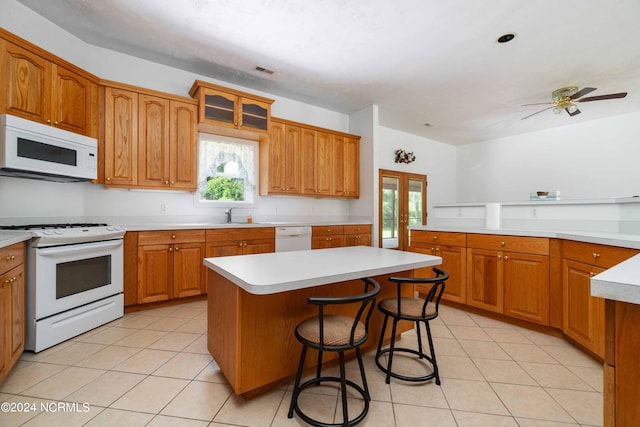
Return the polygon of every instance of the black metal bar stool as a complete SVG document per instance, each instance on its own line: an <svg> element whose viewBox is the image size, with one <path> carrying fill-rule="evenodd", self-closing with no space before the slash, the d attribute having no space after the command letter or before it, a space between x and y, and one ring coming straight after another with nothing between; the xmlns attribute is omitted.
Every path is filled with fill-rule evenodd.
<svg viewBox="0 0 640 427"><path fill-rule="evenodd" d="M352 426L363 420L368 412L370 397L365 375L360 346L368 339L368 326L376 296L380 290L380 286L374 279L364 278L364 293L352 296L338 297L309 297L307 302L318 306L318 315L303 321L296 328L295 333L296 337L303 345L302 351L294 385L293 394L287 418L292 418L294 411L302 419L309 424L320 427L339 426ZM343 423L339 424L327 424L311 418L298 407L298 399L301 392L306 388L312 385L319 385L323 382L340 382L342 399ZM352 381L346 379L345 372L344 351L355 349L362 380L362 387ZM339 357L340 377L321 376L322 364L322 356L325 351L337 352ZM309 347L318 350L318 363L315 378L300 384L304 366L306 354ZM352 419L348 418L347 395L347 385L363 397L364 407L361 413ZM329 305L358 304L359 308L355 317L329 314L325 314L325 309Z"/></svg>
<svg viewBox="0 0 640 427"><path fill-rule="evenodd" d="M385 299L378 304L378 308L384 315L383 325L375 358L376 364L386 375L386 383L390 383L390 377L412 382L422 382L435 378L436 385L440 385L440 381L438 369L429 322L437 317L440 300L444 291L446 281L449 277L447 273L437 268L433 268L437 277L429 278L414 278L390 277L389 281L397 283L397 297ZM428 360L432 367L432 372L425 375L410 376L397 373L392 370L393 357L395 352L402 352L416 355L420 359ZM406 320L415 322L418 342L418 350L396 346L396 328L399 320ZM425 298L410 298L401 296L401 289L403 285L415 285L413 284L432 285ZM420 321L425 325L430 351L430 355L426 355L423 349L420 331ZM389 317L393 320L390 344L388 348L382 349L383 341ZM380 357L385 354L389 355L386 366L381 363Z"/></svg>

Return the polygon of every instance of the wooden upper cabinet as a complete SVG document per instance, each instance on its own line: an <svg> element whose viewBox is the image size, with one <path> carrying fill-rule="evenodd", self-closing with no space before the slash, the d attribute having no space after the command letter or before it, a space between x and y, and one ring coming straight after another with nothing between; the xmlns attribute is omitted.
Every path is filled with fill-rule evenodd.
<svg viewBox="0 0 640 427"><path fill-rule="evenodd" d="M104 156L105 184L131 187L137 185L138 163L137 159L138 149L137 145L138 135L138 93L118 88L106 87L104 97Z"/></svg>
<svg viewBox="0 0 640 427"><path fill-rule="evenodd" d="M342 197L359 198L359 140L341 135L336 135L333 139L333 156L333 179L332 192L334 196Z"/></svg>
<svg viewBox="0 0 640 427"><path fill-rule="evenodd" d="M0 111L88 136L97 137L98 129L97 117L98 91L97 80L87 73L72 70L73 66L58 59L25 41L23 47L0 38L0 56L4 87L0 92Z"/></svg>
<svg viewBox="0 0 640 427"><path fill-rule="evenodd" d="M189 99L180 97L162 96L151 91L140 91L121 85L104 87L104 183L109 186L188 190L195 191L197 184L197 105Z"/></svg>
<svg viewBox="0 0 640 427"><path fill-rule="evenodd" d="M97 133L95 127L97 126L92 115L97 108L97 84L84 77L61 66L54 65L52 96L52 111L51 115L55 126L70 131L81 134L92 136L96 137Z"/></svg>
<svg viewBox="0 0 640 427"><path fill-rule="evenodd" d="M170 105L170 183L172 188L193 191L197 188L197 162L198 154L197 105L171 100Z"/></svg>
<svg viewBox="0 0 640 427"><path fill-rule="evenodd" d="M50 111L51 87L51 62L29 51L11 43L3 40L2 59L2 72L4 83L6 87L2 92L2 110L7 113L43 123L47 123L47 120L51 120Z"/></svg>
<svg viewBox="0 0 640 427"><path fill-rule="evenodd" d="M301 194L301 131L300 127L278 122L273 122L271 132L269 144L269 152L268 177L269 193L274 194Z"/></svg>
<svg viewBox="0 0 640 427"><path fill-rule="evenodd" d="M169 183L170 131L169 127L170 115L169 100L152 96L140 94L138 101L138 184L142 186L161 187L168 187Z"/></svg>
<svg viewBox="0 0 640 427"><path fill-rule="evenodd" d="M199 111L199 122L230 129L245 130L262 133L267 133L270 128L271 115L270 111L273 100L255 95L205 82L196 80L188 93L194 98L198 99L200 104Z"/></svg>
<svg viewBox="0 0 640 427"><path fill-rule="evenodd" d="M303 128L302 131L302 190L303 194L317 196L331 196L332 172L332 145L333 137L330 133Z"/></svg>
<svg viewBox="0 0 640 427"><path fill-rule="evenodd" d="M359 137L278 118L273 118L269 138L260 140L260 194L300 195L315 197L359 198Z"/></svg>

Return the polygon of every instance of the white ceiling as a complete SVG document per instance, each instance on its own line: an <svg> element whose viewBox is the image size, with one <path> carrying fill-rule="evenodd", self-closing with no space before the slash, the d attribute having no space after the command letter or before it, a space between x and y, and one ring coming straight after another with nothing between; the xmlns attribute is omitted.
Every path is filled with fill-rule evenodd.
<svg viewBox="0 0 640 427"><path fill-rule="evenodd" d="M210 77L346 113L377 103L381 125L455 145L458 145L640 111L640 1L636 0L313 0L17 0L88 43L129 54ZM551 90L570 85L599 88L588 96L628 91L627 98L578 104L583 113L570 118L566 113L556 115L550 110L524 120L519 119L545 106L522 107L521 104L551 101ZM518 35L511 43L499 44L495 40L508 31ZM276 71L273 76L255 71L257 65Z"/></svg>

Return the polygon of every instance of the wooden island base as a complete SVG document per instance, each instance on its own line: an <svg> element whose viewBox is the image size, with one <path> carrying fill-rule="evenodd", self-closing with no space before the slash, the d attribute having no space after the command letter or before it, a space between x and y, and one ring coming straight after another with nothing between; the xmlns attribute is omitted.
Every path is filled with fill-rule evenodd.
<svg viewBox="0 0 640 427"><path fill-rule="evenodd" d="M306 303L309 296L341 296L362 293L364 284L360 279L265 295L250 294L212 269L207 273L208 289L208 349L236 394L249 398L259 395L293 379L297 368L302 347L295 337L294 328L303 320L317 314L317 307ZM363 352L376 348L380 334L383 317L376 307L371 318L369 339L362 347ZM389 275L373 277L382 286L377 301L397 295L396 285L387 280ZM317 362L317 353L311 352L307 357L307 370L313 368ZM332 353L327 353L323 358L323 365L331 365L338 358ZM341 312L331 311L336 314L354 314L354 307L340 307ZM399 332L407 331L414 325L408 322L399 325ZM413 270L394 273L394 276L413 277ZM412 288L406 287L406 296L412 296ZM390 338L389 327L385 340ZM347 356L355 357L353 353Z"/></svg>

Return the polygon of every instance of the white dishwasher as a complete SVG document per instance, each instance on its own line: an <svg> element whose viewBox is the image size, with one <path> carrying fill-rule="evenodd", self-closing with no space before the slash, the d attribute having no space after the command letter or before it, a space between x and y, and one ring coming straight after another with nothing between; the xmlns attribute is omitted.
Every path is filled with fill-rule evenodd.
<svg viewBox="0 0 640 427"><path fill-rule="evenodd" d="M284 226L282 227L276 227L275 232L275 248L276 252L294 251L303 250L311 250L311 240L312 230L310 226Z"/></svg>

